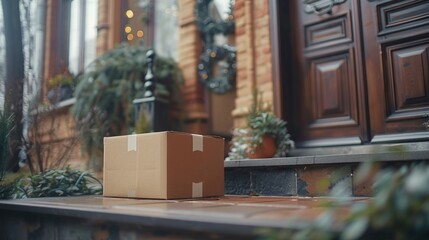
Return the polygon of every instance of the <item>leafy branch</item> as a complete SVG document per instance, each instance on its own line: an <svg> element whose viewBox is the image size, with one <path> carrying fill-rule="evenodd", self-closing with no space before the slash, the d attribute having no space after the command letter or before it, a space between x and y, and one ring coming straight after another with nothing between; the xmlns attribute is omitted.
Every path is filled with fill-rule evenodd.
<svg viewBox="0 0 429 240"><path fill-rule="evenodd" d="M132 103L134 99L142 97L144 91L144 87L142 82L147 68L146 49L140 46L130 46L126 44L122 44L115 48L98 57L78 79L78 83L75 92L76 101L72 109L73 114L77 120L77 128L82 140L82 145L90 158L90 167L98 171L102 167L101 159L103 148L103 137L132 133L135 127L134 116L134 109ZM180 93L179 86L183 81L181 73L173 59L166 59L161 57L157 57L154 64L154 76L157 82L157 86L155 94L159 97L168 98L172 105L178 105L180 101Z"/></svg>

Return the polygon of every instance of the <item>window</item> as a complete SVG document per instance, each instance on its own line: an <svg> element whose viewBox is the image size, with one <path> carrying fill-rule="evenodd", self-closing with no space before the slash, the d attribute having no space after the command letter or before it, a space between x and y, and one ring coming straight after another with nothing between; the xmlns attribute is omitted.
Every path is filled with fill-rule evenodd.
<svg viewBox="0 0 429 240"><path fill-rule="evenodd" d="M4 105L4 81L3 83L5 76L5 67L4 69L5 63L4 64L5 58L5 48L4 34L3 25L3 12L1 4L0 5L0 110L2 110Z"/></svg>
<svg viewBox="0 0 429 240"><path fill-rule="evenodd" d="M71 4L70 34L69 57L69 71L74 74L76 74L83 71L96 57L97 30L98 14L98 0L73 0Z"/></svg>
<svg viewBox="0 0 429 240"><path fill-rule="evenodd" d="M123 40L135 45L139 44L149 48L154 48L157 55L173 58L177 60L178 25L178 5L177 0L127 0L127 6L124 10L124 21L123 28L124 38Z"/></svg>
<svg viewBox="0 0 429 240"><path fill-rule="evenodd" d="M178 11L177 0L163 0L161 1L155 1L155 5L154 38L154 48L156 53L160 55L165 57L169 57L173 58L177 60L177 54L178 32Z"/></svg>

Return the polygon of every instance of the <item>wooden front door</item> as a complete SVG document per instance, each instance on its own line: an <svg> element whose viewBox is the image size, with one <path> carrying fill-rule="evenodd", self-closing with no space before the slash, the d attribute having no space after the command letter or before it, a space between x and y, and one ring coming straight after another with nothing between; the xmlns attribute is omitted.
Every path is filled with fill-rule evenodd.
<svg viewBox="0 0 429 240"><path fill-rule="evenodd" d="M429 139L429 132L423 131L424 114L429 112L429 1L425 0L394 1L356 0L296 0L290 2L291 53L294 59L291 77L293 91L289 100L293 102L293 114L289 112L285 116L292 116L291 123L293 133L300 147L360 144L372 142L382 142L425 139Z"/></svg>
<svg viewBox="0 0 429 240"><path fill-rule="evenodd" d="M365 62L371 132L371 142L406 141L428 139L429 133L422 124L425 120L425 114L429 113L429 0L386 1L361 0L363 33L365 46Z"/></svg>

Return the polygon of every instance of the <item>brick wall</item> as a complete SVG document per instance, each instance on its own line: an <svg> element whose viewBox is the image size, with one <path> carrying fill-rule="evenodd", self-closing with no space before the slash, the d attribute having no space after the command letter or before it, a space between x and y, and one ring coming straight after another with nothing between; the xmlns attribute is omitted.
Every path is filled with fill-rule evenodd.
<svg viewBox="0 0 429 240"><path fill-rule="evenodd" d="M124 31L121 28L121 14L123 14L121 7L121 1L113 0L99 0L98 4L98 10L97 43L97 56L98 56L111 49L115 47L121 40L121 31Z"/></svg>
<svg viewBox="0 0 429 240"><path fill-rule="evenodd" d="M272 58L270 40L269 17L269 0L236 0L234 14L236 22L236 27L235 32L237 51L237 97L235 101L236 108L233 110L234 122L235 128L243 125L244 116L248 113L248 108L252 102L252 94L255 88L263 93L263 101L273 106L272 62Z"/></svg>
<svg viewBox="0 0 429 240"><path fill-rule="evenodd" d="M198 81L197 68L201 51L201 42L199 32L195 22L194 12L195 6L195 0L179 0L179 33L178 52L179 59L178 64L182 71L185 81L182 89L183 97L183 104L185 111L185 131L195 133L208 133L207 124L208 113L205 111L204 100L204 92L202 86Z"/></svg>
<svg viewBox="0 0 429 240"><path fill-rule="evenodd" d="M31 144L29 151L34 167L38 172L40 165L37 163L42 163L42 167L45 169L64 166L69 164L77 168L82 169L86 169L86 158L83 154L79 145L75 129L75 123L74 119L69 113L70 104L65 106L59 106L52 108L44 108L42 107L32 112L32 127L28 131L28 137Z"/></svg>
<svg viewBox="0 0 429 240"><path fill-rule="evenodd" d="M241 126L251 104L253 90L256 88L263 92L263 100L272 105L273 101L271 52L269 22L269 0L236 0L234 13L236 21L235 39L237 48L237 73L236 100L230 104L235 104L235 108L232 112L235 127ZM179 66L182 70L185 81L182 90L185 121L185 131L195 133L208 133L208 115L204 100L204 89L198 81L197 68L201 51L201 43L200 34L195 23L194 11L195 5L195 0L178 0L179 8L179 40L178 44ZM98 56L115 45L119 41L120 21L120 1L110 0L99 0L99 11L97 49ZM47 68L52 65L53 57L49 57L51 47L47 49ZM48 24L52 24L54 18L53 14L47 18ZM47 44L49 44L49 36L52 32L51 27L47 26L48 33ZM45 74L52 71L45 68ZM50 4L56 3L54 0L49 0ZM48 8L52 8L52 4Z"/></svg>
<svg viewBox="0 0 429 240"><path fill-rule="evenodd" d="M235 108L232 113L235 127L243 125L244 116L248 113L248 108L252 102L252 94L255 88L263 92L263 101L273 106L272 71L269 20L269 0L236 0L234 14L236 21L235 38L237 50L237 82L236 89L237 97L234 102ZM198 30L194 21L194 14L195 0L179 0L179 34L180 34L178 46L179 52L179 64L183 72L185 83L183 90L186 112L187 130L193 132L203 132L207 130L206 121L208 116L204 108L204 97L203 90L197 79L197 68L199 56L201 52L201 42Z"/></svg>
<svg viewBox="0 0 429 240"><path fill-rule="evenodd" d="M46 18L46 30L44 47L45 51L45 59L43 73L43 78L45 81L42 87L42 94L46 97L47 89L47 80L60 72L60 68L57 64L62 60L58 58L58 44L56 40L58 37L58 32L57 19L58 17L59 1L49 0L47 1Z"/></svg>
<svg viewBox="0 0 429 240"><path fill-rule="evenodd" d="M43 126L47 132L55 130L53 135L42 134L37 141L45 146L41 147L47 149L51 148L51 151L43 150L42 152L49 160L48 165L53 164L59 159L61 154L64 153L65 144L69 144L75 136L75 124L73 116L69 112L69 105L51 113L45 116L41 116L48 122L56 126ZM116 0L99 0L98 19L98 26L97 47L96 51L98 56L115 46L120 40L120 10L121 2ZM59 5L57 0L48 0L47 5L45 54L44 83L44 91L46 94L46 84L47 80L62 70L61 61L57 59L62 56L58 52L58 47L62 43L58 41L58 17L59 19L58 11ZM74 145L68 147L73 147L68 164L83 169L87 168L87 156L83 156L79 142ZM31 158L36 159L34 150Z"/></svg>
<svg viewBox="0 0 429 240"><path fill-rule="evenodd" d="M108 0L99 0L98 3L98 18L97 39L97 43L96 50L97 56L98 56L105 52L109 49L109 9L110 1Z"/></svg>

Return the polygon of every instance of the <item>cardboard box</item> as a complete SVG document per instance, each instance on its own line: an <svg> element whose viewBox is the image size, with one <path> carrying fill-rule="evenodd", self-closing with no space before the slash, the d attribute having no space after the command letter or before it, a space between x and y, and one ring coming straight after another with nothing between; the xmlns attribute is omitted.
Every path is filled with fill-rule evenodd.
<svg viewBox="0 0 429 240"><path fill-rule="evenodd" d="M119 197L145 198L166 199L194 198L224 195L224 139L218 137L172 132L152 133L104 138L104 196Z"/></svg>

